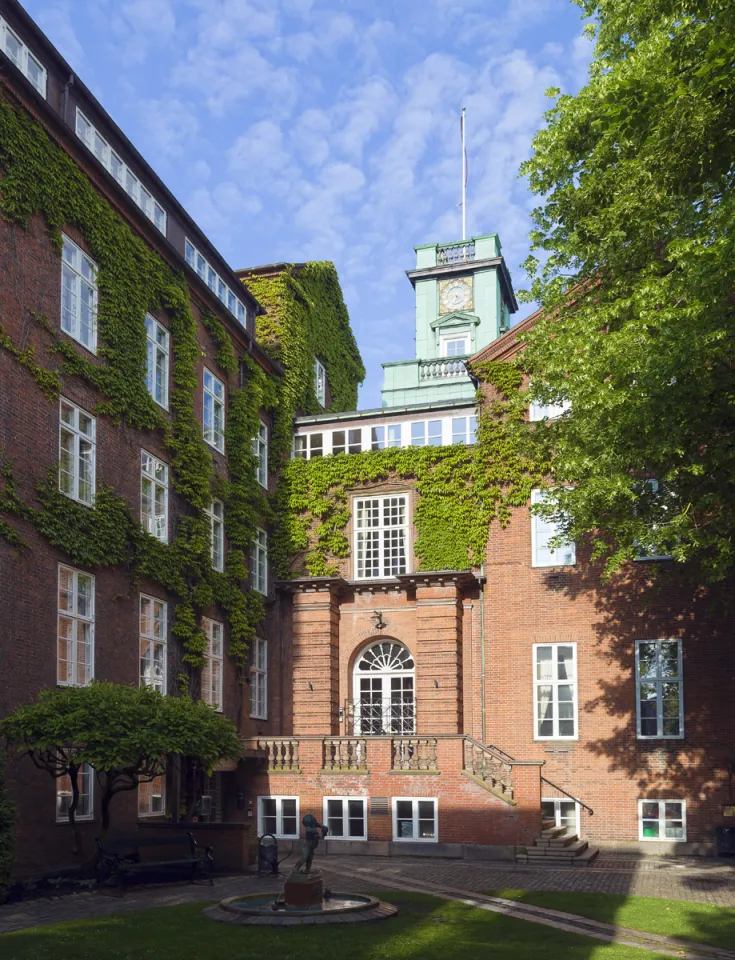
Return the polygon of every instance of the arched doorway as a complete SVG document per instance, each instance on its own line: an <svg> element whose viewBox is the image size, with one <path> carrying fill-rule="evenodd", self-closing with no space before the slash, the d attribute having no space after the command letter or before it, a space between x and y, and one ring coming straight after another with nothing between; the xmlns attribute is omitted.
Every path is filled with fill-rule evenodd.
<svg viewBox="0 0 735 960"><path fill-rule="evenodd" d="M353 679L354 711L354 728L357 735L409 735L415 733L415 665L410 651L398 641L386 639L372 644L364 650L355 663Z"/></svg>

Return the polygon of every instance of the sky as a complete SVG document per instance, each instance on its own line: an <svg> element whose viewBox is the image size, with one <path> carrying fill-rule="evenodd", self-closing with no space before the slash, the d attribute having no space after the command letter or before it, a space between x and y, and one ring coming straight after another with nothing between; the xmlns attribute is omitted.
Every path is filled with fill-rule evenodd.
<svg viewBox="0 0 735 960"><path fill-rule="evenodd" d="M467 235L498 232L516 291L526 285L521 264L529 252L530 212L536 203L517 171L549 106L545 91L552 86L572 93L585 83L592 46L583 36L579 8L567 0L169 0L21 0L29 12L234 269L281 261L330 260L335 263L368 376L360 391L360 408L380 406L381 362L414 357L414 297L405 271L415 266L414 245L461 239L461 108L466 106L468 152ZM532 311L532 305L521 304L514 323Z"/></svg>

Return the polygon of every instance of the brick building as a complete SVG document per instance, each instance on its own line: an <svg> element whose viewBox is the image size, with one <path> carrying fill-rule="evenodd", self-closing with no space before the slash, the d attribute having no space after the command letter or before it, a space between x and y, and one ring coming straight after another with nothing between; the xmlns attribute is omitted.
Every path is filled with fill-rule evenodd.
<svg viewBox="0 0 735 960"><path fill-rule="evenodd" d="M507 526L491 521L473 491L479 416L498 400L488 384L477 409L476 374L483 364L510 360L533 316L510 328L517 305L497 235L416 248L416 358L386 363L382 408L354 411L361 366L333 270L327 300L315 300L311 265L277 264L234 273L15 0L0 0L0 442L5 480L0 506L0 586L3 597L0 717L47 687L96 679L151 684L174 696L181 684L233 719L243 738L245 757L202 782L178 774L115 801L119 829L165 829L182 818L214 844L220 865L241 866L257 834L274 833L283 847L298 837L300 817L313 811L331 828L325 851L534 857L544 817L584 840L568 848L583 861L595 853L586 841L645 851L711 851L714 827L725 823L735 701L721 693L735 678L731 622L708 593L683 589L667 558L643 558L612 584L603 585L585 544L553 547L554 528L523 505L509 509ZM117 554L93 535L106 503L116 496L154 546L175 550L203 518L210 538L206 584L228 576L230 548L242 549L228 504L244 461L258 482L249 492L258 518L247 542L248 580L234 581L244 597L265 600L245 665L234 656L228 603L168 582L158 565ZM68 788L19 761L8 772L20 809L16 868L20 874L56 870L74 861L65 820ZM39 156L99 209L121 252L111 256L105 235L72 204L51 198L53 177L39 191L18 189ZM263 400L245 453L228 430L244 396ZM190 611L208 641L203 663L192 667L180 626ZM176 437L206 472L210 501L193 498ZM87 843L99 830L93 771L86 772L82 822ZM124 255L140 266L127 293L115 263ZM294 436L288 465L275 449L285 432ZM539 407L528 414L540 423L565 411ZM276 384L275 396L257 387L262 379Z"/></svg>

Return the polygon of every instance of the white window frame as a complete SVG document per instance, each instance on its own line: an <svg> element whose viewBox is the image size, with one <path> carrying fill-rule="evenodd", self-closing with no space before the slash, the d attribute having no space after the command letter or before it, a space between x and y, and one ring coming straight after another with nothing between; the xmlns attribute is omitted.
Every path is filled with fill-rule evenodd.
<svg viewBox="0 0 735 960"><path fill-rule="evenodd" d="M347 833L337 834L330 829L325 841L338 840L364 842L368 840L367 798L362 796L323 796L323 823L329 827L328 805L330 801L342 802L342 817L343 825L347 827ZM363 832L362 836L353 836L349 834L349 802L360 803L362 807Z"/></svg>
<svg viewBox="0 0 735 960"><path fill-rule="evenodd" d="M168 528L169 484L169 469L168 464L142 448L141 453L141 524L146 532L164 544L169 542ZM164 513L161 521L155 513L156 492L159 487L163 492ZM153 510L146 519L144 513L144 504L147 496L144 489L146 482L150 484L151 491L149 499ZM162 468L164 480L160 480L157 475L157 467Z"/></svg>
<svg viewBox="0 0 735 960"><path fill-rule="evenodd" d="M539 741L559 740L564 741L577 741L579 736L578 697L578 671L577 644L575 640L569 642L533 643L533 659L532 663L533 677L534 740ZM538 690L540 686L552 686L553 724L553 735L543 735L539 734L540 724L538 705ZM567 720L572 719L574 724L574 733L570 735L560 735L559 730L559 705L558 686L572 686L572 696L573 718L566 717L561 719ZM558 651L559 647L571 647L573 651L573 657L574 675L572 680L558 679ZM538 678L537 659L537 650L548 647L552 648L553 654L551 662L553 666L553 678L549 680Z"/></svg>
<svg viewBox="0 0 735 960"><path fill-rule="evenodd" d="M95 650L95 576L59 562L57 574L57 648L56 652L57 686L87 686L94 678ZM86 577L90 581L89 610L86 615L79 612L79 576ZM60 600L62 571L72 575L71 586L71 610L63 609ZM87 656L88 674L84 682L77 682L79 667L78 654L80 643L87 647ZM73 679L61 679L60 666L62 662L59 647L62 640L68 643L69 659L62 661L69 665L66 671ZM70 636L62 638L59 626L62 617L72 622ZM88 641L79 640L80 629L85 626L88 628Z"/></svg>
<svg viewBox="0 0 735 960"><path fill-rule="evenodd" d="M686 807L686 800L669 798L662 800L656 799L638 799L638 808L639 841L669 842L680 843L686 842L687 836ZM668 837L664 834L666 830L665 821L665 803L676 803L681 805L681 818L671 818L675 819L681 819L683 835L682 837ZM653 804L658 803L658 815L657 820L659 828L659 835L655 837L644 836L643 804ZM663 824L664 835L661 837L661 828ZM654 818L646 818L647 821Z"/></svg>
<svg viewBox="0 0 735 960"><path fill-rule="evenodd" d="M225 409L226 391L225 384L206 367L203 367L203 429L205 441L221 453L225 452ZM207 412L208 398L211 405L210 416ZM222 393L218 395L218 388ZM218 427L218 413L220 426ZM208 427L208 418L211 422Z"/></svg>
<svg viewBox="0 0 735 960"><path fill-rule="evenodd" d="M167 232L167 214L162 205L155 199L107 140L77 105L75 128L76 135L99 161L106 170L125 191L144 214L165 237Z"/></svg>
<svg viewBox="0 0 735 960"><path fill-rule="evenodd" d="M268 429L266 424L260 419L257 432L252 442L252 451L257 460L256 475L258 482L264 489L268 490Z"/></svg>
<svg viewBox="0 0 735 960"><path fill-rule="evenodd" d="M250 668L250 717L256 719L267 720L268 716L268 645L265 639L257 636L253 639L252 650L252 660Z"/></svg>
<svg viewBox="0 0 735 960"><path fill-rule="evenodd" d="M251 581L252 587L264 596L268 596L268 537L266 531L257 526L251 548Z"/></svg>
<svg viewBox="0 0 735 960"><path fill-rule="evenodd" d="M532 401L529 406L529 422L539 422L543 420L553 421L559 418L566 412L571 409L571 402L568 400L564 400L559 403L544 404L536 401Z"/></svg>
<svg viewBox="0 0 735 960"><path fill-rule="evenodd" d="M353 575L356 580L386 579L411 572L411 552L409 506L409 498L407 494L385 494L380 496L366 497L354 497L352 505L353 509L354 563ZM403 533L404 569L397 572L386 568L385 549L391 544L389 535L393 532ZM377 538L369 538L377 544L378 564L378 573L365 573L365 553L369 534L377 534ZM402 501L404 515L402 524L384 524L386 501L397 501L397 504L388 504L389 508L400 507L398 501ZM374 526L360 526L360 510L362 504L363 514L363 522L366 516L365 505L378 501L379 523ZM400 549L400 544L396 543L397 548Z"/></svg>
<svg viewBox="0 0 735 960"><path fill-rule="evenodd" d="M314 388L317 400L322 407L326 407L326 371L325 367L318 358L315 358L314 365Z"/></svg>
<svg viewBox="0 0 735 960"><path fill-rule="evenodd" d="M47 83L48 75L47 70L37 57L21 39L17 32L0 16L0 48L22 73L38 93L45 99L47 98ZM19 59L12 55L8 41L8 34L12 35L20 48ZM40 74L40 81L36 82L29 67L29 60L33 61L37 67Z"/></svg>
<svg viewBox="0 0 735 960"><path fill-rule="evenodd" d="M477 431L478 427L477 420L477 416L472 414L450 417L449 428L451 432L451 444L473 445L477 439ZM462 420L464 422L465 428L462 439L455 440L455 422Z"/></svg>
<svg viewBox="0 0 735 960"><path fill-rule="evenodd" d="M75 817L75 821L91 821L95 819L94 808L94 769L88 764L83 762L78 769L77 782L79 789L79 801ZM65 813L61 812L61 797L69 797L69 806L73 797L70 779L67 774L56 780L56 823L68 823L68 807ZM87 812L79 814L83 797L87 797ZM69 780L68 789L61 789L62 785L66 786L64 780Z"/></svg>
<svg viewBox="0 0 735 960"><path fill-rule="evenodd" d="M161 775L148 782L142 782L138 784L138 818L142 819L166 816L166 779L164 774ZM151 809L153 799L157 797L160 798L161 810L155 810ZM158 786L159 791L155 792Z"/></svg>
<svg viewBox="0 0 735 960"><path fill-rule="evenodd" d="M159 689L164 696L167 691L167 673L168 633L167 602L155 597L141 593L139 597L139 685ZM143 608L146 603L150 604L150 615L146 614L146 618L151 622L147 633L143 626ZM160 662L161 674L160 684L155 681L155 665ZM158 662L155 655L157 646L161 647L161 656ZM149 676L145 677L144 663L147 659ZM160 606L161 616L156 618L156 605ZM157 635L157 619L161 626L161 634Z"/></svg>
<svg viewBox="0 0 735 960"><path fill-rule="evenodd" d="M89 506L94 504L96 492L96 418L64 397L60 397L59 410L59 491L71 499ZM89 444L91 453L89 460L90 476L89 480L90 496L86 498L80 496L81 466L83 460L81 452L83 442ZM62 470L63 460L63 439L65 433L72 439L72 472ZM90 432L84 432L80 427L80 413L90 420ZM62 478L63 472L71 478L71 490L64 489ZM64 406L74 414L71 423L63 419Z"/></svg>
<svg viewBox="0 0 735 960"><path fill-rule="evenodd" d="M223 280L197 248L189 239L185 237L185 259L188 266L193 270L244 328L247 324L247 311L241 300L235 295L233 291Z"/></svg>
<svg viewBox="0 0 735 960"><path fill-rule="evenodd" d="M225 566L225 539L224 516L224 502L214 498L204 510L210 521L210 555L213 569L218 572L224 572Z"/></svg>
<svg viewBox="0 0 735 960"><path fill-rule="evenodd" d="M464 330L456 332L440 334L440 355L442 358L453 359L460 357L465 357L471 353L471 335L469 330ZM448 348L450 342L453 342L463 340L466 346L466 350L462 353L449 355Z"/></svg>
<svg viewBox="0 0 735 960"><path fill-rule="evenodd" d="M541 804L548 803L553 803L555 811L554 821L557 827L563 826L560 822L561 818L560 804L565 803L574 803L575 817L574 833L579 837L580 831L580 806L579 802L566 797L541 797Z"/></svg>
<svg viewBox="0 0 735 960"><path fill-rule="evenodd" d="M417 421L411 421L409 424L409 446L445 446L444 426L445 428L444 418L440 417L436 417L425 420ZM430 424L440 424L439 443L430 443ZM422 426L422 431L421 442L414 442L414 426ZM434 433L432 439L436 439L436 433Z"/></svg>
<svg viewBox="0 0 735 960"><path fill-rule="evenodd" d="M539 524L552 523L544 518L536 515L530 510L531 521L532 568L571 566L576 566L576 546L574 542L568 543L552 550L545 546L556 534L552 533L544 543L540 542L539 531ZM531 493L531 505L543 502L549 491L536 488ZM538 554L540 549L548 550L551 557L550 562L540 560Z"/></svg>
<svg viewBox="0 0 735 960"><path fill-rule="evenodd" d="M264 835L262 801L267 800L276 800L276 811L277 829L274 835L277 839L298 839L300 835L300 798L297 796L283 796L263 795L257 797L257 828L259 837ZM296 809L296 832L287 834L283 832L283 815L282 808L284 800L291 801L295 801Z"/></svg>
<svg viewBox="0 0 735 960"><path fill-rule="evenodd" d="M61 330L91 353L97 355L97 324L98 302L97 265L85 251L67 235L62 233L61 279ZM83 300L82 294L86 288L90 317L90 341L85 343L81 334L81 307ZM65 305L65 295L68 291L70 302L68 309ZM85 264L89 275L84 275ZM70 322L65 322L68 315Z"/></svg>
<svg viewBox="0 0 735 960"><path fill-rule="evenodd" d="M439 832L438 828L439 822L438 797L392 797L392 829L394 842L409 843L437 843L439 840ZM412 815L414 834L418 833L418 826L419 822L418 811L418 803L421 801L429 801L434 803L434 836L430 838L422 838L415 836L410 838L406 837L399 837L397 827L398 818L397 813L397 806L398 802L411 802L413 806Z"/></svg>
<svg viewBox="0 0 735 960"><path fill-rule="evenodd" d="M681 639L673 638L643 639L635 641L636 702L637 738L643 740L675 740L684 738L684 716L683 645ZM663 693L663 687L664 683L674 683L678 685L679 718L679 734L668 734L663 732L664 725L663 706L664 702ZM657 734L642 734L641 697L641 684L656 684L656 694ZM645 643L656 645L656 676L652 678L641 677L640 662L640 646ZM675 643L677 647L677 674L673 677L663 676L661 668L662 664L662 647L663 643Z"/></svg>
<svg viewBox="0 0 735 960"><path fill-rule="evenodd" d="M169 394L170 346L169 330L150 314L146 314L146 387L154 402L168 411ZM157 397L157 381L156 374L159 367L159 360L163 373L161 379L161 392Z"/></svg>
<svg viewBox="0 0 735 960"><path fill-rule="evenodd" d="M644 545L636 543L640 551L632 558L634 562L649 562L671 560L672 554L648 554ZM650 478L643 481L643 485L649 487L653 495L660 495L661 488L658 479ZM663 496L666 496L664 491Z"/></svg>
<svg viewBox="0 0 735 960"><path fill-rule="evenodd" d="M201 699L217 712L223 712L223 683L224 661L224 624L203 616L201 623L202 629L207 639L207 646L204 656L204 665L201 672Z"/></svg>

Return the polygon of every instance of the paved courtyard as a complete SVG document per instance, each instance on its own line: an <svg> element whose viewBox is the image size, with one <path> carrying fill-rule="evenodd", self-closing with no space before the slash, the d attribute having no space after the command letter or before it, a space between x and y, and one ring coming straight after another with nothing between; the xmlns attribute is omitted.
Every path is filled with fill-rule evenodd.
<svg viewBox="0 0 735 960"><path fill-rule="evenodd" d="M564 867L548 868L500 862L448 860L428 857L414 858L336 857L319 858L318 864L328 885L337 890L348 888L355 892L410 885L424 888L428 893L451 889L477 892L506 889L581 891L656 897L695 901L735 908L735 861L690 858L642 859L606 856L589 867ZM254 874L217 878L214 886L185 884L157 885L133 888L122 896L115 892L86 892L62 897L29 901L0 907L0 933L72 919L100 916L152 907L217 900L240 894L280 890L282 879L259 877Z"/></svg>

